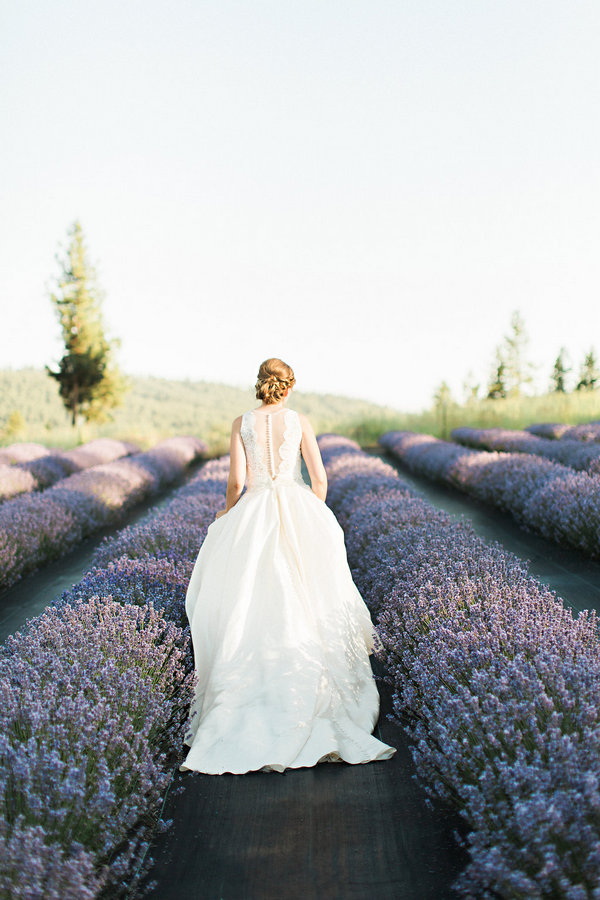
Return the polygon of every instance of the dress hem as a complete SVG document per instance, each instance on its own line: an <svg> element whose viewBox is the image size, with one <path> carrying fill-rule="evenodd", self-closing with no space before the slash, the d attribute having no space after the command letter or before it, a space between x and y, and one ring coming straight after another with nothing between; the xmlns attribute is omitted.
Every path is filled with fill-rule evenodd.
<svg viewBox="0 0 600 900"><path fill-rule="evenodd" d="M273 763L238 771L227 769L220 771L212 771L208 772L204 770L190 767L182 764L178 767L178 771L212 775L233 774L237 775L248 774L252 772L276 772L281 774L290 769L312 768L316 765L323 763L339 763L344 762L350 765L362 765L391 758L398 749L387 745L377 756L370 756L357 762L348 761L337 751L330 751L322 755L314 762L309 762L296 765L292 764L285 765Z"/></svg>

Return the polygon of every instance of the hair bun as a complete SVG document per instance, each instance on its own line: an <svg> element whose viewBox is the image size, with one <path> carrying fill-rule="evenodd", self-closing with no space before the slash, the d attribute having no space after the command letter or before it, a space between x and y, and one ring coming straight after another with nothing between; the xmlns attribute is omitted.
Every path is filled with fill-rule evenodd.
<svg viewBox="0 0 600 900"><path fill-rule="evenodd" d="M255 386L257 398L268 404L276 403L280 401L288 388L295 384L295 377L292 368L278 358L269 358L262 363L259 369L257 382Z"/></svg>

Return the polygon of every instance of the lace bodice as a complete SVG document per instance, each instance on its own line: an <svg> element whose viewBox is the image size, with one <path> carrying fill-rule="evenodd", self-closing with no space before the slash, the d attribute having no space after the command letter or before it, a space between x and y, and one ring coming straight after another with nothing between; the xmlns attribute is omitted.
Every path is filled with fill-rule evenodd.
<svg viewBox="0 0 600 900"><path fill-rule="evenodd" d="M261 413L257 415L253 409L243 414L241 426L241 436L245 447L247 462L247 482L248 490L273 486L278 483L294 481L306 486L301 474L300 451L302 436L302 428L297 411L283 408L274 413Z"/></svg>

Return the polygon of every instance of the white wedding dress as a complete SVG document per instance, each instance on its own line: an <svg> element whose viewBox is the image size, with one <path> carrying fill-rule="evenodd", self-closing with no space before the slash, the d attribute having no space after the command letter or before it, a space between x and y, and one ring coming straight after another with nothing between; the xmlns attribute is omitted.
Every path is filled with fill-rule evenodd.
<svg viewBox="0 0 600 900"><path fill-rule="evenodd" d="M297 412L283 408L271 414L248 412L242 416L241 435L247 458L247 489L235 506L209 526L188 586L186 602L198 679L184 743L191 748L179 769L213 774L244 773L254 770L276 771L344 760L354 764L389 758L397 751L371 735L379 714L379 696L369 661L375 639L370 613L352 580L347 561L343 533L333 513L302 479L300 467L301 426Z"/></svg>

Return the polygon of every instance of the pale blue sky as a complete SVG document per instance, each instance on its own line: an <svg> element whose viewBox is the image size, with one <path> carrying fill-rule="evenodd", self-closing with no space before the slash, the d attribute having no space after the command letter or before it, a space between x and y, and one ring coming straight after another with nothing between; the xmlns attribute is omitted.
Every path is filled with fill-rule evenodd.
<svg viewBox="0 0 600 900"><path fill-rule="evenodd" d="M50 363L60 350L57 327L45 288L57 269L54 256L74 218L81 220L106 298L104 311L111 331L122 338L121 362L126 371L250 384L263 357L279 354L295 368L299 388L360 396L408 410L428 405L435 386L446 377L457 395L469 369L483 382L513 309L520 308L531 337L530 354L543 386L561 343L577 365L592 343L600 352L600 6L599 2L497 2L273 0L269 2L127 0L5 3L0 14L2 139L0 282L3 339L0 367Z"/></svg>

